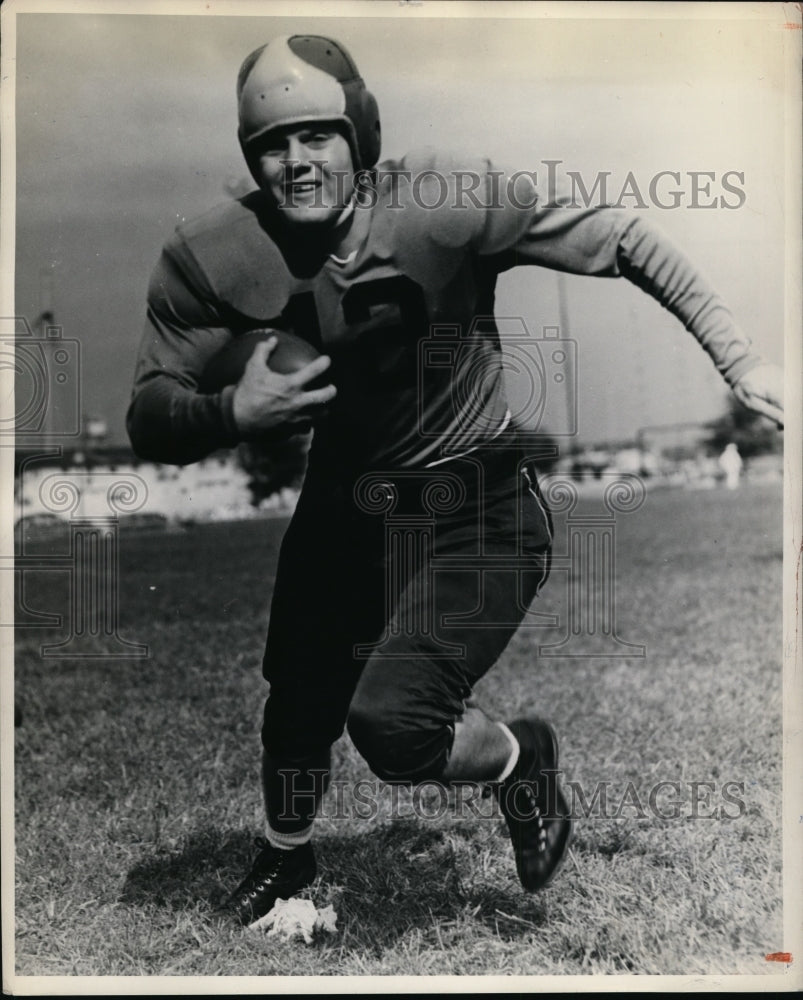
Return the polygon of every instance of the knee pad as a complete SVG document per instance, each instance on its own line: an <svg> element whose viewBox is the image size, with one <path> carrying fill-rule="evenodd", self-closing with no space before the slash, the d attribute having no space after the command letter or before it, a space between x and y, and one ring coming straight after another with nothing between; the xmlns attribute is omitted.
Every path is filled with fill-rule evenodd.
<svg viewBox="0 0 803 1000"><path fill-rule="evenodd" d="M435 720L423 719L408 723L389 712L383 712L358 700L353 706L348 718L347 728L355 747L378 778L391 783L416 783L426 780L435 780L440 777L446 765L454 736L454 727Z"/></svg>

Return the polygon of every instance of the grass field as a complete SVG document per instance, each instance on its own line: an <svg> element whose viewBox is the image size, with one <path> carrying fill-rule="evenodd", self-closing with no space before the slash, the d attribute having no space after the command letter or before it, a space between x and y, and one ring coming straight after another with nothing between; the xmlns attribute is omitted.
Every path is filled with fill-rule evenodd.
<svg viewBox="0 0 803 1000"><path fill-rule="evenodd" d="M216 525L122 541L121 630L124 637L151 645L147 660L42 660L39 645L59 635L31 630L19 632L15 685L25 719L16 733L16 973L23 975L285 975L721 973L781 973L763 956L781 949L781 499L779 487L752 485L737 492L654 492L640 510L617 518L617 627L622 638L647 645L646 658L536 658L534 644L555 641L561 629L522 630L477 693L490 712L505 719L533 709L551 718L561 736L562 768L588 795L603 781L615 808L580 820L571 853L553 886L533 897L519 890L503 821L446 814L390 816L390 798L382 792L375 818L322 819L318 832L319 878L311 892L317 906L335 905L339 931L307 947L242 930L219 908L248 865L262 821L258 774L260 720L264 690L259 668L277 548L284 521ZM335 748L336 776L350 787L371 776L346 737ZM64 603L65 580L58 574L31 580L28 599L36 607ZM679 816L663 818L645 804L658 781L678 781ZM540 609L566 616L565 575L557 571L544 592ZM725 782L739 783L735 796L742 805L727 805L721 794Z"/></svg>

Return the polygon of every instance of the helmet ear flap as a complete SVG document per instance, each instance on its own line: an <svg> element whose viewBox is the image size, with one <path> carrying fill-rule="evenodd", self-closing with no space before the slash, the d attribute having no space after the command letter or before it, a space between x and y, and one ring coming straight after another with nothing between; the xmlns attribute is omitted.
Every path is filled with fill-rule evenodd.
<svg viewBox="0 0 803 1000"><path fill-rule="evenodd" d="M379 158L381 147L381 127L377 102L369 90L364 90L362 97L362 107L361 123L364 134L360 138L362 167L367 169L373 167Z"/></svg>
<svg viewBox="0 0 803 1000"><path fill-rule="evenodd" d="M357 147L355 161L355 169L369 169L374 166L379 158L381 146L381 133L378 106L374 97L366 88L361 78L357 77L342 84L346 97L346 116L353 128Z"/></svg>
<svg viewBox="0 0 803 1000"><path fill-rule="evenodd" d="M257 164L254 158L250 153L243 139L241 132L238 129L238 140L242 153L247 165L252 178L257 185L261 187L260 175Z"/></svg>

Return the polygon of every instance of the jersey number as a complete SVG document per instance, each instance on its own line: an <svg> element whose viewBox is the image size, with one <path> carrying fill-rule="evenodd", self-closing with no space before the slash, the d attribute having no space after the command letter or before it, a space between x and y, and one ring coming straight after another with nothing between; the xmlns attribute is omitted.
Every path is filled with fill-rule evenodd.
<svg viewBox="0 0 803 1000"><path fill-rule="evenodd" d="M417 341L428 334L429 320L422 287L403 274L355 284L351 286L343 297L341 304L345 323L350 326L370 324L375 312L389 306L394 312L382 317L382 326L367 329L366 334L379 329L386 331L390 328L399 328L406 332L408 338ZM319 349L323 350L323 341L319 318L313 292L308 291L291 295L284 314L296 331L303 331L303 336Z"/></svg>

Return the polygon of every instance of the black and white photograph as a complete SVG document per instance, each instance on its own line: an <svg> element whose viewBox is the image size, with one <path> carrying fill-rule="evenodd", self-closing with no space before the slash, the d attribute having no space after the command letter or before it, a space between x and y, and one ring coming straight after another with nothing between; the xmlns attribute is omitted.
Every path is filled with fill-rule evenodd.
<svg viewBox="0 0 803 1000"><path fill-rule="evenodd" d="M803 983L801 704L801 7L793 3L265 2L9 2L2 7L0 356L3 990L12 995L394 992L797 991Z"/></svg>

